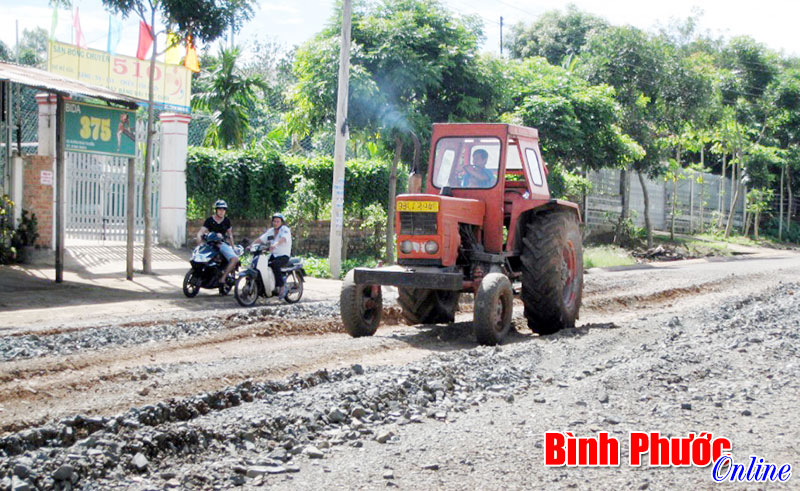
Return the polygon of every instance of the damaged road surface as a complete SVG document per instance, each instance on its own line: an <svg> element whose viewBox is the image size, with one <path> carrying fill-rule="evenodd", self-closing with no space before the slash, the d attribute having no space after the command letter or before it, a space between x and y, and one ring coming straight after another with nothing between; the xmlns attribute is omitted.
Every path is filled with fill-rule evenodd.
<svg viewBox="0 0 800 491"><path fill-rule="evenodd" d="M713 486L712 465L663 468L629 465L628 434L634 430L676 437L709 433L731 440L733 460L745 463L751 454L774 464L797 464L800 430L791 422L800 401L800 255L787 253L779 256L688 262L614 272L592 271L585 277L584 307L578 327L548 336L535 336L525 327L520 305L515 306L516 333L500 348L477 347L466 312L451 326L401 326L391 305L375 337L352 339L342 332L335 301L239 310L201 319L154 320L150 312L133 313L128 324L70 326L68 321L36 329L7 329L0 341L0 489L130 489L266 487L286 489L395 487L460 489L551 488L692 488ZM569 432L580 438L606 432L621 442L619 467L545 467L544 432ZM792 488L793 478L779 485Z"/></svg>

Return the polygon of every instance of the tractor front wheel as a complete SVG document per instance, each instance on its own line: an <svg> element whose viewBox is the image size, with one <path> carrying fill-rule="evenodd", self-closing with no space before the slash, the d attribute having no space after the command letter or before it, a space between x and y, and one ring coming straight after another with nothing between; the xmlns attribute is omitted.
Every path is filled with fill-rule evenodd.
<svg viewBox="0 0 800 491"><path fill-rule="evenodd" d="M376 331L382 316L382 296L380 286L374 285L356 284L354 280L354 271L350 270L344 280L340 296L340 306L342 319L345 330L353 337L372 336Z"/></svg>
<svg viewBox="0 0 800 491"><path fill-rule="evenodd" d="M536 216L532 222L528 224L524 239L521 259L522 265L522 296L525 316L532 331L541 334L552 334L564 328L573 328L580 310L583 282L582 240L577 218L573 212L551 212Z"/></svg>
<svg viewBox="0 0 800 491"><path fill-rule="evenodd" d="M513 293L510 281L505 275L498 273L489 273L482 280L474 301L474 329L476 337L478 343L484 345L495 345L501 342L510 330L513 310Z"/></svg>

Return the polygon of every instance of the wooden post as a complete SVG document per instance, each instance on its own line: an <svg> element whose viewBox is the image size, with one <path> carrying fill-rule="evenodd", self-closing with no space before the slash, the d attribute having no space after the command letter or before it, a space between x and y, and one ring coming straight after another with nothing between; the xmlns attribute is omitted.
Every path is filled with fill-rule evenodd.
<svg viewBox="0 0 800 491"><path fill-rule="evenodd" d="M64 97L60 92L57 96L56 117L56 224L55 279L56 283L63 283L64 251L65 225L64 221L65 215L64 216L65 152L65 106Z"/></svg>
<svg viewBox="0 0 800 491"><path fill-rule="evenodd" d="M128 159L127 176L126 209L127 240L126 249L126 279L132 281L134 270L134 249L135 227L135 158L132 157Z"/></svg>
<svg viewBox="0 0 800 491"><path fill-rule="evenodd" d="M337 111L335 133L334 164L332 188L331 222L329 240L329 261L330 271L333 278L339 278L341 271L343 220L344 189L345 177L345 159L347 138L348 134L347 121L348 88L349 84L349 63L351 32L351 0L343 0L343 6L337 104Z"/></svg>

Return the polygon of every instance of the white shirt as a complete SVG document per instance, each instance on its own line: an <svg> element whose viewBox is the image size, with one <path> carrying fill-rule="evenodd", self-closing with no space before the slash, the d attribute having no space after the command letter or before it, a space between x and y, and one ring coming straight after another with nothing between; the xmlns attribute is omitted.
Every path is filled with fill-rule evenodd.
<svg viewBox="0 0 800 491"><path fill-rule="evenodd" d="M270 241L274 242L279 239L284 238L285 242L278 244L272 252L273 256L291 256L291 250L292 242L291 233L289 227L283 224L278 230L277 239L275 235L275 229L271 227L263 234L258 239L263 243Z"/></svg>

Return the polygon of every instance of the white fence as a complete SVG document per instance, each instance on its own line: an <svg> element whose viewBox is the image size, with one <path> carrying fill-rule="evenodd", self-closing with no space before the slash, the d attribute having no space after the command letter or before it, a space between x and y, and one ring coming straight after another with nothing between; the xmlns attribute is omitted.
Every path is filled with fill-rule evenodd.
<svg viewBox="0 0 800 491"><path fill-rule="evenodd" d="M706 229L717 223L722 213L724 226L730 206L730 198L734 190L730 179L713 174L684 171L681 178L677 183L675 226L676 232L691 233ZM595 230L612 230L621 212L620 169L603 169L589 173L592 189L587 197L587 205L584 219L588 228ZM649 200L649 216L652 228L656 230L668 230L671 225L673 184L662 179L655 179L644 178ZM636 226L644 227L644 198L640 182L635 172L631 171L627 175L629 190L631 215ZM735 206L734 225L741 227L745 200L741 191Z"/></svg>

